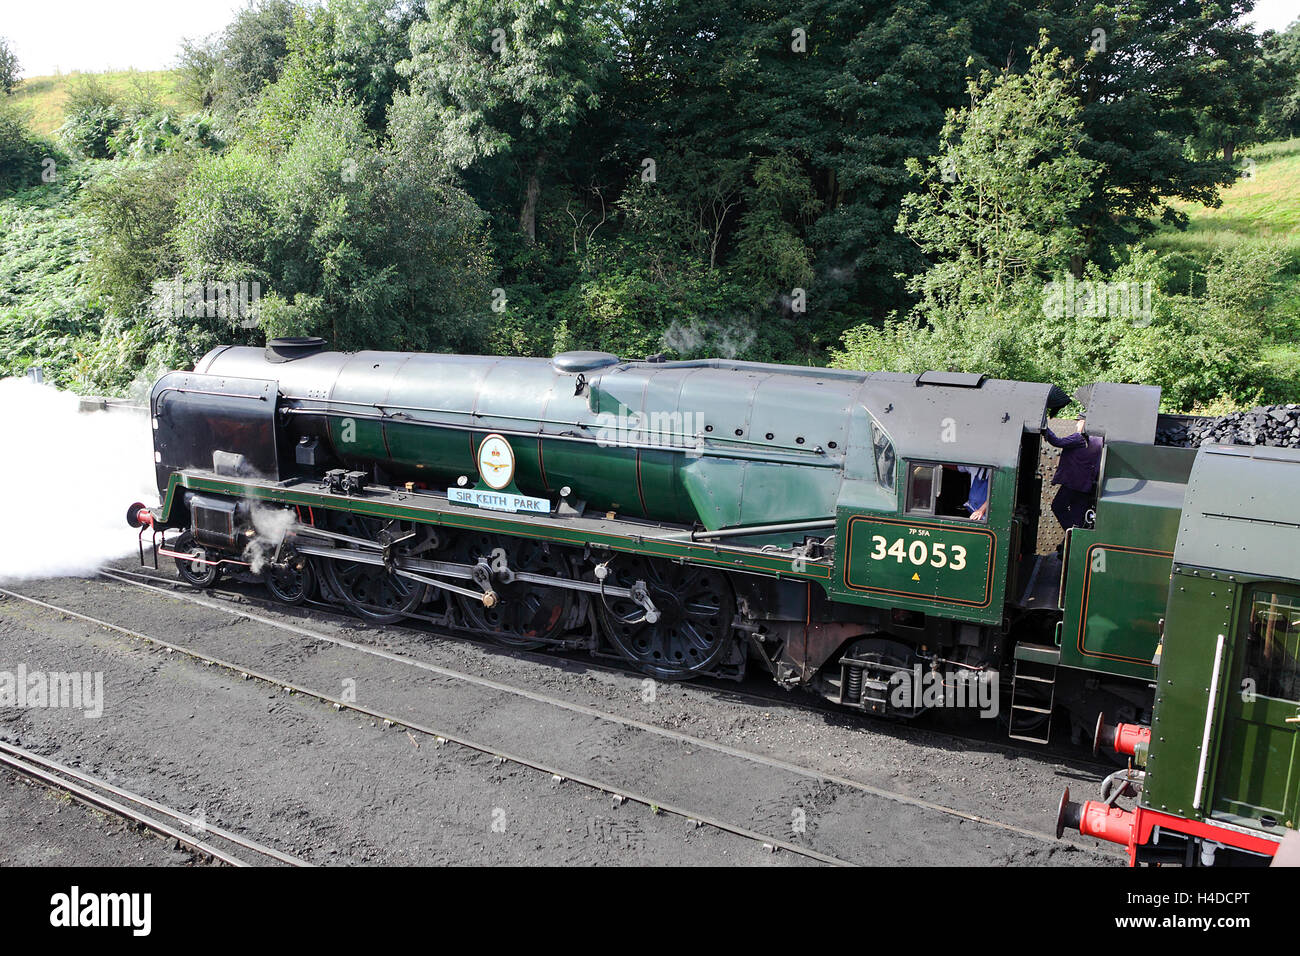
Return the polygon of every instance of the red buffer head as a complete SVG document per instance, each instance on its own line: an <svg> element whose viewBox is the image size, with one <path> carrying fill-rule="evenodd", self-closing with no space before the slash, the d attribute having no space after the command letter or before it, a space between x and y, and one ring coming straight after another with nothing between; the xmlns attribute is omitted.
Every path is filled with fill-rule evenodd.
<svg viewBox="0 0 1300 956"><path fill-rule="evenodd" d="M128 525L133 528L140 528L144 526L153 526L154 522L154 517L147 507L142 503L136 502L129 506L127 511L126 518Z"/></svg>

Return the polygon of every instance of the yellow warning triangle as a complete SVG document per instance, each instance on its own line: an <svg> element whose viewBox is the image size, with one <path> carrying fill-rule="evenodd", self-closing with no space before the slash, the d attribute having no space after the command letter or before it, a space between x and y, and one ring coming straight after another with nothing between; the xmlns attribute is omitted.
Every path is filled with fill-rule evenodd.
<svg viewBox="0 0 1300 956"><path fill-rule="evenodd" d="M920 574L914 573L911 579L913 581L918 581L920 580L919 575Z"/></svg>

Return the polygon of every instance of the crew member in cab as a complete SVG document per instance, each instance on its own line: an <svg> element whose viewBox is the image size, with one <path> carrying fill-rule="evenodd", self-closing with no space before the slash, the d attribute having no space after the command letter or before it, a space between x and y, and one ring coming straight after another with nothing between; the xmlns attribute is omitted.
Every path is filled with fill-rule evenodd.
<svg viewBox="0 0 1300 956"><path fill-rule="evenodd" d="M1044 429L1045 436L1050 444L1061 449L1060 459L1052 482L1060 487L1050 507L1064 531L1082 526L1093 500L1103 446L1102 437L1087 434L1085 417L1081 414L1077 420L1074 434L1059 438L1049 427Z"/></svg>
<svg viewBox="0 0 1300 956"><path fill-rule="evenodd" d="M988 511L990 482L989 475L989 468L981 466L964 466L957 466L957 471L967 474L970 478L970 489L964 507L972 521L981 521L985 519Z"/></svg>

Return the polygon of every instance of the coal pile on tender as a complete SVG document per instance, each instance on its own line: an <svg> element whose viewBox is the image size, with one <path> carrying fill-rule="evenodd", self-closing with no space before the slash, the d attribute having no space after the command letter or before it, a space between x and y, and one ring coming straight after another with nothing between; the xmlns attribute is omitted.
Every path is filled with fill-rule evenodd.
<svg viewBox="0 0 1300 956"><path fill-rule="evenodd" d="M1210 443L1255 445L1300 448L1300 404L1284 404L1259 407L1218 417L1162 416L1156 435L1156 444L1194 447Z"/></svg>

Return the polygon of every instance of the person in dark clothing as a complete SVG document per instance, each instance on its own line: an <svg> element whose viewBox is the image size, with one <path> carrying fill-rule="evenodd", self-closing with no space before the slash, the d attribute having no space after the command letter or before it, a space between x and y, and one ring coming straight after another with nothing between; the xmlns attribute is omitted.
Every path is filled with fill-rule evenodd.
<svg viewBox="0 0 1300 956"><path fill-rule="evenodd" d="M1077 420L1075 433L1062 438L1054 434L1049 427L1043 431L1049 443L1061 449L1060 459L1052 482L1060 487L1052 503L1052 511L1064 530L1082 526L1087 512L1092 503L1103 446L1102 437L1089 435L1086 430L1086 419L1082 415Z"/></svg>

